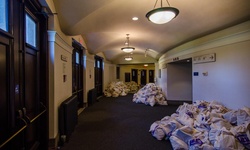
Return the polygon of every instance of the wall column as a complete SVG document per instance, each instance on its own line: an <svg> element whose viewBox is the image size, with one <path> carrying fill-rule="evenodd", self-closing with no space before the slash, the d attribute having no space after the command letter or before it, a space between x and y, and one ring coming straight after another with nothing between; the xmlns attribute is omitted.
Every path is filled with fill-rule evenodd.
<svg viewBox="0 0 250 150"><path fill-rule="evenodd" d="M55 86L54 83L54 74L55 56L55 39L56 31L50 31L52 30L46 32L48 32L48 51L49 49L48 58L49 58L48 62L49 70L49 139L55 139L56 135L55 134L55 126L54 128L55 122L55 115L54 110L55 104L54 91Z"/></svg>

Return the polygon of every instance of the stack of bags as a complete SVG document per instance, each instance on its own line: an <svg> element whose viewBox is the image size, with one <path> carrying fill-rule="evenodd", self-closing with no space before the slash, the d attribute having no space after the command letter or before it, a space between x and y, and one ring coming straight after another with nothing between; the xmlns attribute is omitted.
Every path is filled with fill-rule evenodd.
<svg viewBox="0 0 250 150"><path fill-rule="evenodd" d="M203 101L198 101L193 104L189 104L185 103L178 108L175 113L170 116L167 116L158 121L154 122L151 126L149 131L156 139L160 140L164 139L167 140L169 139L171 143L174 150L180 149L193 150L200 150L204 149L209 150L213 150L217 149L224 150L239 150L250 149L250 108L245 107L241 109L235 110L231 110L216 102L208 102L201 100Z"/></svg>
<svg viewBox="0 0 250 150"><path fill-rule="evenodd" d="M126 96L127 94L130 90L124 82L120 81L116 82L111 82L106 88L104 92L104 95L107 97L115 97L122 96Z"/></svg>
<svg viewBox="0 0 250 150"><path fill-rule="evenodd" d="M136 82L132 81L131 82L127 82L125 83L130 90L130 92L136 92L138 89L138 84Z"/></svg>
<svg viewBox="0 0 250 150"><path fill-rule="evenodd" d="M138 103L143 103L147 105L154 106L156 104L163 105L167 105L167 102L164 96L161 88L157 86L153 83L148 83L136 93L133 96L133 102Z"/></svg>

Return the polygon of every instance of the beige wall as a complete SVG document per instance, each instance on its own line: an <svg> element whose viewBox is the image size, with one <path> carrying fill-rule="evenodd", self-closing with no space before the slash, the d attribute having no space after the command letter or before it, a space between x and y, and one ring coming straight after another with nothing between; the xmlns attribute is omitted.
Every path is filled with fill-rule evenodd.
<svg viewBox="0 0 250 150"><path fill-rule="evenodd" d="M72 52L73 48L60 37L61 36L55 32L57 31L48 31L49 41L49 115L49 137L53 139L54 138L58 135L58 110L61 103L63 101L72 95ZM65 57L66 61L61 60L61 56ZM66 76L66 80L64 80L64 76Z"/></svg>
<svg viewBox="0 0 250 150"><path fill-rule="evenodd" d="M163 94L164 94L166 98L168 98L167 89L167 68L165 68L159 67L157 71L156 69L155 71L157 74L158 75L154 77L156 77L156 84L162 88ZM160 78L159 76L159 69L161 73Z"/></svg>
<svg viewBox="0 0 250 150"><path fill-rule="evenodd" d="M55 59L54 76L54 80L55 88L54 93L55 97L54 102L55 102L54 113L54 126L55 130L54 137L58 132L58 110L61 103L65 100L72 95L72 52L73 48L62 40L58 35L56 35L55 50L55 54L54 61ZM65 56L67 58L67 62L61 60L61 55ZM64 83L63 76L64 75L66 75L66 80Z"/></svg>
<svg viewBox="0 0 250 150"><path fill-rule="evenodd" d="M116 81L116 66L115 64L105 63L104 66L103 81L103 93L106 87L107 87L110 82Z"/></svg>
<svg viewBox="0 0 250 150"><path fill-rule="evenodd" d="M202 63L197 64L193 63L192 68L194 72L199 72L199 76L192 76L193 83L192 87L193 93L193 101L198 100L205 100L210 101L215 100L221 103L230 108L237 109L246 106L250 107L249 99L250 95L250 82L249 78L250 74L250 70L248 64L250 64L250 58L249 60L250 52L249 48L250 46L250 21L244 23L218 32L187 43L168 52L163 55L159 60L159 69L164 68L162 71L162 78L158 80L157 84L163 87L165 94L168 95L168 90L166 86L167 72L167 68L164 67L166 63L173 61L173 58L178 57L182 59L199 56L206 54L215 53L216 55L216 62ZM201 74L208 71L208 76L204 76Z"/></svg>
<svg viewBox="0 0 250 150"><path fill-rule="evenodd" d="M87 95L88 91L94 88L95 87L94 82L95 77L94 75L95 71L94 66L94 62L95 62L93 57L86 57L86 69L84 69L86 73L85 75L84 84L85 89L84 92L84 102L87 103Z"/></svg>
<svg viewBox="0 0 250 150"><path fill-rule="evenodd" d="M49 41L49 115L49 139L56 139L59 133L58 128L59 127L58 122L58 110L61 103L72 95L72 49L73 51L72 42L72 37L81 44L86 48L87 48L85 43L82 37L78 35L74 36L68 36L64 34L61 30L59 22L57 15L49 16L49 29L52 31L48 31ZM87 94L88 90L94 88L94 56L88 54L88 52L84 52L85 54L84 61L85 59L83 79L84 83L84 102L87 102ZM51 0L46 0L47 3L52 12L56 12L53 1ZM61 61L61 55L67 56L67 62ZM67 76L66 82L63 81L63 75ZM89 78L90 73L89 70L91 70L92 77Z"/></svg>
<svg viewBox="0 0 250 150"><path fill-rule="evenodd" d="M193 77L193 90L194 100L201 99L206 99L210 101L213 100L217 100L221 102L228 107L237 109L246 106L250 107L250 103L249 99L250 95L250 82L249 78L250 74L249 63L250 65L250 60L248 57L250 54L249 48L250 46L250 40L247 41L226 45L209 50L204 51L204 53L208 53L215 52L216 54L216 62L212 63L196 64L193 65L193 70L202 74L197 77ZM208 72L208 76L203 76L202 73L204 72Z"/></svg>
<svg viewBox="0 0 250 150"><path fill-rule="evenodd" d="M58 110L62 102L71 96L72 96L72 53L73 47L71 46L72 42L72 37L67 36L65 35L61 36L62 34L58 34L57 31L51 31L47 33L51 36L54 36L54 39L50 40L49 45L50 56L49 65L50 78L49 81L50 86L49 113L50 113L49 118L49 139L55 139L59 133L58 126L59 128L58 119ZM88 91L94 88L95 70L94 68L95 64L94 55L89 55L88 51L84 51L84 55L83 58L84 62L83 67L83 76L84 96L83 101L87 104L87 97ZM103 76L104 78L103 83L106 87L108 83L115 80L116 65L110 63L104 59L104 71ZM62 55L67 58L67 62L61 60ZM82 38L78 36L74 36L74 39L82 40ZM66 75L67 78L65 82L63 79L63 75ZM71 39L71 43L69 40L67 39Z"/></svg>

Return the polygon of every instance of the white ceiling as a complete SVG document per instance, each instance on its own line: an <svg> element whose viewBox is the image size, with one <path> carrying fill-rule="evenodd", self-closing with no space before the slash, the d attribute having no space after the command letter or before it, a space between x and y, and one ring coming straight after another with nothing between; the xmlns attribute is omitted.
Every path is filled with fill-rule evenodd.
<svg viewBox="0 0 250 150"><path fill-rule="evenodd" d="M101 52L105 55L106 59L118 64L122 64L129 63L122 60L126 54L120 49L125 45L126 34L130 34L130 46L136 47L133 53L134 61L128 62L131 63L151 63L156 61L161 55L169 50L186 42L193 40L197 38L237 24L245 21L250 20L250 0L169 0L170 5L179 9L180 13L176 18L167 24L159 25L149 22L145 16L148 11L152 10L156 1L154 0L54 0L55 5L58 15L61 28L64 33L72 36L81 34L86 42L88 51L93 54ZM138 16L139 21L133 21L131 17ZM167 2L163 0L163 6L168 6ZM159 0L156 7L160 7L160 1ZM145 57L145 50L148 49L147 53L147 57Z"/></svg>

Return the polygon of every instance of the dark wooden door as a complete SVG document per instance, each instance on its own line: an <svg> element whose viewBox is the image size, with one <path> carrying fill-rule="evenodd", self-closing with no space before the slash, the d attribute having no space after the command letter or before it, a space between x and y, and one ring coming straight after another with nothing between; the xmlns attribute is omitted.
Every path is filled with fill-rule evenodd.
<svg viewBox="0 0 250 150"><path fill-rule="evenodd" d="M125 72L125 82L130 82L130 73L129 72Z"/></svg>
<svg viewBox="0 0 250 150"><path fill-rule="evenodd" d="M138 85L138 69L133 69L131 70L132 74L132 81L136 82Z"/></svg>
<svg viewBox="0 0 250 150"><path fill-rule="evenodd" d="M143 69L141 71L141 86L142 86L146 85L147 81L146 82L147 76L147 70Z"/></svg>
<svg viewBox="0 0 250 150"><path fill-rule="evenodd" d="M6 23L8 27L4 29L0 26L1 30L0 31L0 111L1 109L0 118L0 149L44 149L48 148L48 119L46 110L48 94L46 89L47 85L46 79L47 79L46 55L47 51L47 16L36 14L39 10L41 6L37 0L31 1L12 1L4 0L8 4L0 6L5 6L7 19Z"/></svg>
<svg viewBox="0 0 250 150"><path fill-rule="evenodd" d="M82 45L73 39L72 45L74 48L72 56L72 91L73 95L77 95L78 103L78 108L82 108L84 104L83 99L83 49L85 49L81 46Z"/></svg>
<svg viewBox="0 0 250 150"><path fill-rule="evenodd" d="M149 70L149 81L150 83L154 83L154 70Z"/></svg>
<svg viewBox="0 0 250 150"><path fill-rule="evenodd" d="M9 39L5 37L0 34L0 111L1 109L0 118L0 122L1 120L0 127L0 144L4 142L10 135L11 134L7 131L10 131L11 124L9 121L11 116L10 111L10 96L9 91L10 81L9 76L10 78L10 72L9 68L10 62L10 50Z"/></svg>
<svg viewBox="0 0 250 150"><path fill-rule="evenodd" d="M102 96L103 82L103 58L98 56L95 56L95 88L97 93L97 97Z"/></svg>
<svg viewBox="0 0 250 150"><path fill-rule="evenodd" d="M45 93L43 93L41 81L43 81L45 72L44 73L42 67L44 63L42 59L41 53L47 47L44 47L43 42L47 42L43 39L45 35L44 30L47 29L41 26L46 26L46 19L42 18L44 17L32 11L35 11L33 7L28 7L29 3L25 8L24 25L24 31L25 36L24 43L24 50L20 51L21 57L20 64L20 71L22 83L20 84L23 95L22 96L21 108L24 117L27 123L27 126L24 132L23 138L24 144L25 149L37 149L42 147L41 142L41 136L43 136L43 129L44 123L46 126L46 121L41 118L46 109L43 104L45 102L41 95Z"/></svg>
<svg viewBox="0 0 250 150"><path fill-rule="evenodd" d="M141 86L143 86L147 84L147 70L143 69L141 71Z"/></svg>

